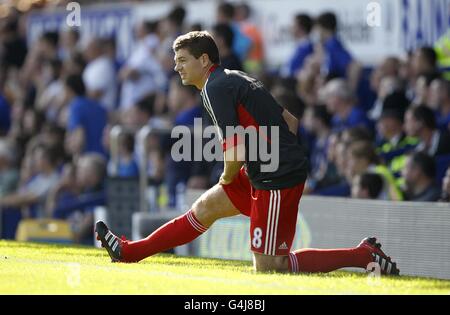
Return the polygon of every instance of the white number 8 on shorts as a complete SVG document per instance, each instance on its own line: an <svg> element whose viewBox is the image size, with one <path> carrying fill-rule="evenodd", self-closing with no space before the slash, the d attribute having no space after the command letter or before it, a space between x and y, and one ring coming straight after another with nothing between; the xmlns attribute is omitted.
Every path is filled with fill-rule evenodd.
<svg viewBox="0 0 450 315"><path fill-rule="evenodd" d="M254 229L253 233L252 244L254 248L260 248L262 244L262 232L261 228L258 227Z"/></svg>

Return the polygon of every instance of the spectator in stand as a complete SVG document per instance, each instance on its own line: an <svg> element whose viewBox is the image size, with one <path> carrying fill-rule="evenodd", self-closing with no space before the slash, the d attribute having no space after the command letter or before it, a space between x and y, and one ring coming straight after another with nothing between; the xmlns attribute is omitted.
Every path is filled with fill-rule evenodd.
<svg viewBox="0 0 450 315"><path fill-rule="evenodd" d="M436 201L440 198L441 194L440 188L434 183L436 168L435 163L433 158L425 153L421 152L416 152L408 157L406 166L403 170L403 175L405 183L404 192L405 200L412 201Z"/></svg>
<svg viewBox="0 0 450 315"><path fill-rule="evenodd" d="M307 191L312 191L337 183L338 179L335 173L326 172L330 170L327 166L328 161L327 158L327 150L331 132L331 116L327 111L325 105L318 105L306 109L303 121L304 126L315 138L314 144L311 149L310 160L310 173L306 185Z"/></svg>
<svg viewBox="0 0 450 315"><path fill-rule="evenodd" d="M96 152L101 154L105 154L101 141L104 129L107 122L107 113L103 106L97 102L85 96L85 89L83 79L78 75L71 75L66 78L65 84L65 88L67 96L70 101L69 108L69 118L67 124L66 148L69 153L73 155L79 155L88 152Z"/></svg>
<svg viewBox="0 0 450 315"><path fill-rule="evenodd" d="M45 112L46 116L49 121L56 121L65 101L63 73L62 69L63 65L59 59L52 60L48 60L44 62L43 77L40 85L37 86L38 90L35 107L40 110Z"/></svg>
<svg viewBox="0 0 450 315"><path fill-rule="evenodd" d="M171 81L168 100L169 110L170 115L174 118L174 126L181 126L194 127L194 120L202 118L202 106L200 102L198 90L192 86L187 86L183 85L179 76L174 76ZM191 156L191 160L174 162L172 155L168 153L166 160L166 170L165 179L168 187L169 203L169 207L178 207L183 205L177 204L177 185L186 186L191 177L197 174L194 166L200 162L194 162L194 155ZM170 152L171 145L169 145L166 151ZM174 139L171 139L170 144L175 143ZM191 141L195 141L194 136L191 136Z"/></svg>
<svg viewBox="0 0 450 315"><path fill-rule="evenodd" d="M113 111L116 107L116 93L117 87L116 76L116 72L113 60L106 54L105 47L102 46L103 42L100 38L92 38L84 51L84 56L88 63L83 73L83 79L86 90L86 95L90 98L97 101L108 111Z"/></svg>
<svg viewBox="0 0 450 315"><path fill-rule="evenodd" d="M342 133L342 138L341 136L342 141L348 145L358 141L364 141L373 142L374 138L372 132L365 127L363 126L355 126L357 127L353 127L343 130Z"/></svg>
<svg viewBox="0 0 450 315"><path fill-rule="evenodd" d="M234 20L235 16L235 9L234 5L228 2L221 2L217 8L216 18L217 24L228 24L232 28L234 36L233 37L233 45L232 45L234 53L237 55L241 62L244 62L248 57L250 50L252 46L252 42L250 38L245 35L242 31L238 23Z"/></svg>
<svg viewBox="0 0 450 315"><path fill-rule="evenodd" d="M424 104L426 104L428 99L429 89L432 81L440 78L440 74L436 73L429 73L425 74L420 74L415 83L414 90L414 98L412 102L412 106L418 106Z"/></svg>
<svg viewBox="0 0 450 315"><path fill-rule="evenodd" d="M0 198L0 207L7 207L18 208L36 205L40 206L49 190L57 183L59 176L57 168L58 167L57 163L59 159L55 150L44 145L38 145L32 153L33 164L36 172L27 183L15 192Z"/></svg>
<svg viewBox="0 0 450 315"><path fill-rule="evenodd" d="M174 69L175 65L174 60L174 54L172 48L173 43L176 38L183 33L184 26L184 22L186 15L186 11L184 7L180 5L176 5L178 6L173 7L167 16L158 23L158 33L161 39L161 42L157 50L157 56L160 63L167 77L170 78L174 73Z"/></svg>
<svg viewBox="0 0 450 315"><path fill-rule="evenodd" d="M322 64L325 71L325 76L331 76L343 78L347 78L351 90L356 91L359 81L362 68L358 62L356 62L341 42L337 35L338 25L337 19L335 14L331 12L325 12L318 16L315 22L315 31L317 31L319 36L323 51L323 55Z"/></svg>
<svg viewBox="0 0 450 315"><path fill-rule="evenodd" d="M19 173L17 169L14 164L15 158L14 151L9 143L5 139L0 139L0 198L13 192L16 190L19 179Z"/></svg>
<svg viewBox="0 0 450 315"><path fill-rule="evenodd" d="M418 137L419 142L415 149L416 152L424 152L433 157L450 153L450 135L448 131L439 131L436 127L436 121L434 112L429 108L423 105L408 109L405 115L405 123L404 128L407 135L413 137Z"/></svg>
<svg viewBox="0 0 450 315"><path fill-rule="evenodd" d="M105 205L105 197L104 184L106 173L106 161L102 156L96 153L88 153L82 155L77 161L75 167L67 166L63 177L50 196L54 200L47 200L47 205L52 208L47 208L47 215L56 218L68 220L71 225L72 231L74 235L74 242L87 245L93 245L93 232L94 218L93 211L96 206Z"/></svg>
<svg viewBox="0 0 450 315"><path fill-rule="evenodd" d="M368 116L374 123L379 119L381 114L385 108L390 107L397 107L397 101L400 107L404 107L403 110L406 110L410 103L405 94L401 89L402 85L400 78L393 76L386 76L380 80L379 87L377 91L377 97L372 107L368 112ZM396 98L391 100L392 103L385 104L385 101L388 96L394 94L395 94Z"/></svg>
<svg viewBox="0 0 450 315"><path fill-rule="evenodd" d="M20 69L24 63L28 52L27 47L26 40L20 36L18 25L18 20L14 18L4 18L0 26L0 90L2 90L5 82L11 69Z"/></svg>
<svg viewBox="0 0 450 315"><path fill-rule="evenodd" d="M355 177L364 173L365 172L369 172L378 174L383 177L384 185L383 191L379 198L385 200L402 200L402 196L401 192L396 184L394 177L386 167L380 163L379 159L371 142L365 141L358 141L351 144L348 148L346 174L347 180L350 184Z"/></svg>
<svg viewBox="0 0 450 315"><path fill-rule="evenodd" d="M413 78L417 79L421 75L427 75L429 74L434 75L439 72L437 66L437 57L436 53L432 47L425 46L416 49L413 54L412 58L412 62L411 66Z"/></svg>
<svg viewBox="0 0 450 315"><path fill-rule="evenodd" d="M122 82L120 108L120 110L127 110L139 100L153 93L163 91L166 86L167 80L163 69L156 57L156 50L159 45L159 39L156 33L157 29L157 22L143 21L136 27L136 37L138 41L131 54L122 68L119 73L119 78Z"/></svg>
<svg viewBox="0 0 450 315"><path fill-rule="evenodd" d="M11 109L9 104L5 98L3 96L0 88L0 137L6 135L8 132L10 128L11 124Z"/></svg>
<svg viewBox="0 0 450 315"><path fill-rule="evenodd" d="M2 225L0 238L15 239L16 230L19 223L22 218L36 217L41 215L46 195L56 184L58 180L57 163L58 158L55 151L45 145L39 144L29 151L28 160L30 161L29 166L25 166L25 158L21 171L21 176L23 179L19 185L17 190L4 196L0 197L0 212ZM25 172L32 175L27 177ZM30 172L24 168L31 168Z"/></svg>
<svg viewBox="0 0 450 315"><path fill-rule="evenodd" d="M58 59L58 48L59 36L57 32L44 32L39 38L37 42L33 46L30 51L27 55L23 66L21 69L21 82L26 88L30 88L29 84L31 84L33 80L37 82L40 78L41 70L41 65L43 60L53 60Z"/></svg>
<svg viewBox="0 0 450 315"><path fill-rule="evenodd" d="M399 59L395 56L390 56L383 59L381 63L375 68L370 77L370 84L372 91L377 92L381 87L381 82L384 78L388 77L395 78L399 78L400 74L401 63Z"/></svg>
<svg viewBox="0 0 450 315"><path fill-rule="evenodd" d="M387 112L389 112L397 114L397 118L401 119L403 121L404 114L409 106L409 102L405 95L403 91L396 91L384 96L379 109L380 110L379 115L377 112L377 116L375 123L379 123L382 118L383 120L383 115ZM377 141L379 142L383 140L383 135L379 133L375 136L377 136Z"/></svg>
<svg viewBox="0 0 450 315"><path fill-rule="evenodd" d="M348 128L354 127L359 125L363 125L371 129L371 123L367 118L363 110L360 109L355 103L356 99L350 87L344 79L334 79L329 81L324 88L325 100L328 111L333 115L332 122L332 131L342 131Z"/></svg>
<svg viewBox="0 0 450 315"><path fill-rule="evenodd" d="M70 57L72 55L80 51L80 34L79 29L72 27L69 28L61 32L60 35L61 39L59 49L59 56L63 61Z"/></svg>
<svg viewBox="0 0 450 315"><path fill-rule="evenodd" d="M313 21L309 15L305 14L297 14L294 18L294 22L292 28L292 32L296 45L295 51L288 61L284 66L281 71L281 75L285 77L289 77L296 78L303 66L307 57L311 55L314 51L314 47L312 42L310 38L310 34L313 26Z"/></svg>
<svg viewBox="0 0 450 315"><path fill-rule="evenodd" d="M235 19L238 23L243 34L252 40L252 45L243 66L245 71L248 73L257 75L263 73L264 53L264 45L262 35L257 25L250 21L252 13L252 11L249 5L245 3L241 3L236 6Z"/></svg>
<svg viewBox="0 0 450 315"><path fill-rule="evenodd" d="M242 71L242 65L240 60L235 54L232 49L233 38L234 36L233 32L231 28L228 24L216 24L213 28L212 34L217 45L221 62L221 66L227 69L233 70L237 70Z"/></svg>
<svg viewBox="0 0 450 315"><path fill-rule="evenodd" d="M352 198L367 199L379 199L381 193L383 189L384 184L382 176L378 174L374 173L365 172L364 174L358 175L353 179L352 184Z"/></svg>
<svg viewBox="0 0 450 315"><path fill-rule="evenodd" d="M124 178L137 178L139 175L139 169L137 161L134 155L135 147L135 142L134 135L130 133L124 133L119 136L118 143L118 150L117 165L115 171L113 168L115 167L114 164L116 162L111 159L108 165L108 174Z"/></svg>
<svg viewBox="0 0 450 315"><path fill-rule="evenodd" d="M162 127L158 122L158 118L156 117L155 108L156 95L152 94L137 101L137 103L130 108L131 109L124 114L120 123L133 129L139 129L146 125L150 125L152 127Z"/></svg>
<svg viewBox="0 0 450 315"><path fill-rule="evenodd" d="M450 82L440 78L437 78L432 81L430 85L428 97L427 102L427 106L431 108L435 111L436 117L437 127L442 131L450 131Z"/></svg>
<svg viewBox="0 0 450 315"><path fill-rule="evenodd" d="M63 63L63 75L65 76L69 75L74 74L82 75L86 66L86 62L84 58L82 53L78 52L75 52L65 59Z"/></svg>
<svg viewBox="0 0 450 315"><path fill-rule="evenodd" d="M413 137L407 136L403 129L403 120L404 116L403 112L395 109L387 109L383 111L380 119L377 124L377 131L380 139L377 146L377 153L382 159L397 180L397 185L401 186L401 171L405 166L408 153L415 149L418 143L418 139Z"/></svg>
<svg viewBox="0 0 450 315"><path fill-rule="evenodd" d="M325 83L325 79L321 75L321 61L317 55L313 54L308 56L305 60L303 66L298 73L297 80L296 92L305 102L309 106L313 106L318 103L323 103L326 101L319 99L319 91L323 90L322 87Z"/></svg>
<svg viewBox="0 0 450 315"><path fill-rule="evenodd" d="M349 183L346 178L346 173L348 161L348 149L349 145L342 140L342 132L331 133L330 137L329 144L327 152L328 163L327 172L329 172L336 175L337 179L337 183L328 185L320 189L315 190L313 193L318 195L327 196L332 196L349 197L351 194L351 188Z"/></svg>

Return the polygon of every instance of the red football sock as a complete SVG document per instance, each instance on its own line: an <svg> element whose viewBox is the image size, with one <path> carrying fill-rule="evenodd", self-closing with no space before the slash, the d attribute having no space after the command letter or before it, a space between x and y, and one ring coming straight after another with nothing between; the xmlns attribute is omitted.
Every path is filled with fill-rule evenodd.
<svg viewBox="0 0 450 315"><path fill-rule="evenodd" d="M162 252L180 245L190 242L199 236L207 230L195 217L191 209L188 212L168 222L159 228L146 238L138 241L127 241L123 243L122 252L122 261L127 262L136 262L160 252Z"/></svg>
<svg viewBox="0 0 450 315"><path fill-rule="evenodd" d="M369 263L373 261L370 251L368 249L361 247L354 248L334 249L300 249L289 254L289 270L292 272L306 272L310 273L321 272L325 273L346 267L355 267L366 268Z"/></svg>

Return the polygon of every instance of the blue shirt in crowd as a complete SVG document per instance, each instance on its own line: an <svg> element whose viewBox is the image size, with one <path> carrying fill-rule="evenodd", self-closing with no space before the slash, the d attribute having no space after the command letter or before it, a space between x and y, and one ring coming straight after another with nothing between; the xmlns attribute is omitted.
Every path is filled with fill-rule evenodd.
<svg viewBox="0 0 450 315"><path fill-rule="evenodd" d="M177 185L181 183L186 184L191 175L192 170L194 162L190 161L183 161L175 162L172 158L170 154L167 161L166 176L166 180L168 192L169 199L168 203L169 207L173 207L177 206ZM176 116L175 121L175 125L193 126L195 118L202 118L202 106L196 106L181 112ZM191 138L192 142L195 139Z"/></svg>
<svg viewBox="0 0 450 315"><path fill-rule="evenodd" d="M309 38L299 42L293 55L288 62L283 70L282 75L288 77L295 77L297 73L303 66L306 58L313 53L314 48L312 43Z"/></svg>
<svg viewBox="0 0 450 315"><path fill-rule="evenodd" d="M366 126L370 130L373 128L371 123L363 110L357 107L353 107L352 111L350 113L347 117L343 119L336 115L333 116L332 121L332 128L333 132L339 132L353 127L360 126Z"/></svg>
<svg viewBox="0 0 450 315"><path fill-rule="evenodd" d="M6 134L9 130L11 122L11 109L8 103L4 97L0 94L0 135L2 134Z"/></svg>
<svg viewBox="0 0 450 315"><path fill-rule="evenodd" d="M348 65L352 62L353 59L349 52L347 51L340 41L337 36L333 36L324 43L324 48L326 54L324 64L322 65L326 74L332 74L339 77L346 77Z"/></svg>
<svg viewBox="0 0 450 315"><path fill-rule="evenodd" d="M202 116L202 106L199 105L181 112L176 116L175 121L175 125L193 126L194 124L194 119L197 118L201 118Z"/></svg>
<svg viewBox="0 0 450 315"><path fill-rule="evenodd" d="M250 49L252 44L251 39L244 34L240 29L239 25L236 23L231 23L230 26L233 32L233 39L232 48L234 52L239 58L241 61L245 60Z"/></svg>
<svg viewBox="0 0 450 315"><path fill-rule="evenodd" d="M437 112L436 115L436 121L438 129L444 131L448 129L450 124L450 113L446 116L442 116L440 112Z"/></svg>
<svg viewBox="0 0 450 315"><path fill-rule="evenodd" d="M133 177L138 177L139 175L139 168L135 158L134 158L127 162L120 160L119 159L117 174L120 177L128 177L126 178Z"/></svg>
<svg viewBox="0 0 450 315"><path fill-rule="evenodd" d="M89 152L96 152L104 155L105 153L102 142L103 131L107 123L107 113L103 106L94 100L84 97L78 96L72 100L69 106L69 115L67 128L69 132L71 132L78 128L82 128L85 133L85 144L84 153Z"/></svg>

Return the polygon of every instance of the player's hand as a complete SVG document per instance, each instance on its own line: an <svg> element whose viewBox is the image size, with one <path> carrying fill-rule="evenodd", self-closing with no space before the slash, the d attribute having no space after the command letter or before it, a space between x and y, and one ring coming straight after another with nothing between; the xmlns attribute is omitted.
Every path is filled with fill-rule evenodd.
<svg viewBox="0 0 450 315"><path fill-rule="evenodd" d="M230 178L223 173L220 177L219 182L219 184L223 185L227 185L232 183L233 179L231 178Z"/></svg>

